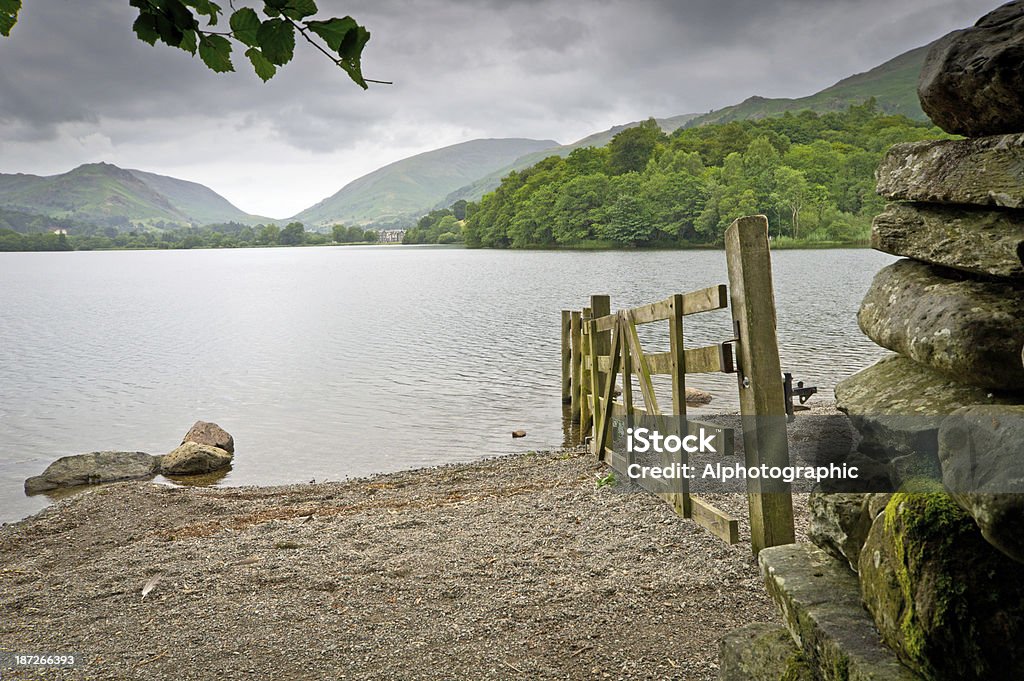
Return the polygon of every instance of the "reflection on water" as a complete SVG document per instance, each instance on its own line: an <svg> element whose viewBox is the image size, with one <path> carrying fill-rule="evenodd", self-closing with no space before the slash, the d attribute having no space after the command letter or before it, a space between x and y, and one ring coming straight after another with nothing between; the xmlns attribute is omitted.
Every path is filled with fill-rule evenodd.
<svg viewBox="0 0 1024 681"><path fill-rule="evenodd" d="M46 502L23 497L22 482L62 455L106 449L137 449L160 455L172 449L196 419L217 421L234 435L237 445L234 467L219 484L234 485L320 481L523 450L558 447L564 440L560 398L559 310L584 307L591 293L609 293L613 308L634 306L726 281L724 253L711 251L607 252L514 252L412 247L333 248L0 254L0 286L5 293L0 321L0 521L22 517ZM854 315L873 274L892 258L869 250L816 250L773 253L782 365L829 400L835 381L871 363L883 353L860 335ZM731 337L728 311L686 317L687 345L706 345ZM714 393L714 411L737 408L734 375L690 376L690 385ZM667 350L667 324L641 326L641 340L648 351ZM517 428L529 432L525 439L509 438Z"/></svg>

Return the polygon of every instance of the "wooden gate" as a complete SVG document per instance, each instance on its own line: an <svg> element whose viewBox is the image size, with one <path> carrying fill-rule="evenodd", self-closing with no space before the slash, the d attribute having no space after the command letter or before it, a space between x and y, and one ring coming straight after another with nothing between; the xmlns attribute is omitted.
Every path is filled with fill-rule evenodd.
<svg viewBox="0 0 1024 681"><path fill-rule="evenodd" d="M562 311L562 389L571 419L580 423L580 433L590 433L591 451L597 459L623 474L632 462L630 454L617 453L611 446L611 420L618 415L630 423L639 415L662 415L651 376L670 375L672 414L680 431L695 432L699 427L715 428L686 419L686 374L713 372L736 373L739 395L746 467L789 465L784 387L777 345L775 310L766 217L754 216L737 219L725 233L729 283L673 296L662 301L612 313L608 295L592 295L590 306L580 311ZM791 490L788 484L774 479L747 478L752 547L755 553L767 547L794 542ZM690 491L687 479L678 476L669 491L658 493L683 517L691 518L729 543L738 543L738 521ZM683 320L686 316L730 307L735 335L713 346L684 348ZM637 325L668 321L670 349L665 353L645 353L640 342ZM633 376L639 385L643 407L638 406L633 391ZM732 442L732 431L720 429L727 445ZM616 385L621 374L621 401L616 399Z"/></svg>

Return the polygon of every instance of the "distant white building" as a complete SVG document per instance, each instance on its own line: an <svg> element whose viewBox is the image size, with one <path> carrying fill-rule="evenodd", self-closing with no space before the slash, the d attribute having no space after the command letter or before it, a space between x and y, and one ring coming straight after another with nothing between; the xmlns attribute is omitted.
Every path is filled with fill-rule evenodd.
<svg viewBox="0 0 1024 681"><path fill-rule="evenodd" d="M378 233L378 243L402 243L406 230L402 229L391 229L387 230L380 230Z"/></svg>
<svg viewBox="0 0 1024 681"><path fill-rule="evenodd" d="M65 237L68 233L67 229L61 228L56 228L51 230L51 233L59 235L65 235Z"/></svg>

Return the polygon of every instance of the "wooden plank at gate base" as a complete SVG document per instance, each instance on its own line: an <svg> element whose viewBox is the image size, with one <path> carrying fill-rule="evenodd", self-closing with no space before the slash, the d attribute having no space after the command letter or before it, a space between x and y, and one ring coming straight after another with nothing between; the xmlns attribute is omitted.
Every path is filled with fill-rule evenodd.
<svg viewBox="0 0 1024 681"><path fill-rule="evenodd" d="M739 542L738 520L696 495L689 495L692 506L692 519L731 545Z"/></svg>
<svg viewBox="0 0 1024 681"><path fill-rule="evenodd" d="M582 317L581 312L573 310L571 314L570 325L570 336L572 359L570 374L571 392L571 405L570 418L572 422L580 422L582 367L582 344L581 323Z"/></svg>
<svg viewBox="0 0 1024 681"><path fill-rule="evenodd" d="M572 312L569 310L561 310L561 341L562 363L562 379L561 383L562 397L562 403L571 403L571 375L572 363L571 340L571 320Z"/></svg>
<svg viewBox="0 0 1024 681"><path fill-rule="evenodd" d="M752 216L738 219L727 229L725 237L732 315L738 334L737 372L747 466L785 466L789 463L783 381L778 352L774 299L766 216ZM791 543L795 540L790 485L780 481L747 478L752 546L755 555L763 548Z"/></svg>

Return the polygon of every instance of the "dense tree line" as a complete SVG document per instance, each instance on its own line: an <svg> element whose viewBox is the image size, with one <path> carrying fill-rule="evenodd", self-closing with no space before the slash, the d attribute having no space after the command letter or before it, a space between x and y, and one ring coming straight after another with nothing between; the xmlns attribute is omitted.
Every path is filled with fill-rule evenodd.
<svg viewBox="0 0 1024 681"><path fill-rule="evenodd" d="M722 243L724 231L735 218L750 214L767 214L772 236L800 241L861 242L869 237L871 219L883 206L874 189L874 171L886 149L893 143L938 138L945 134L929 124L879 112L873 99L842 112L819 114L809 111L758 120L681 129L667 137L653 119L618 133L606 147L576 149L566 157L551 156L528 169L508 175L496 190L468 208L462 235L466 245L478 247L637 246L680 246Z"/></svg>
<svg viewBox="0 0 1024 681"><path fill-rule="evenodd" d="M134 228L129 231L119 231L111 227L99 228L79 228L77 234L68 229L68 234L47 232L22 234L0 226L0 251L46 251L69 250L233 248L263 246L288 246L360 243L375 243L379 237L377 231L335 224L329 234L306 231L303 223L293 222L282 228L274 224L252 226L234 222L203 226L162 230Z"/></svg>
<svg viewBox="0 0 1024 681"><path fill-rule="evenodd" d="M470 204L464 200L460 200L449 208L434 210L419 219L415 227L408 229L403 238L403 244L449 244L461 242L464 222L467 216L467 212L475 208L477 204Z"/></svg>

